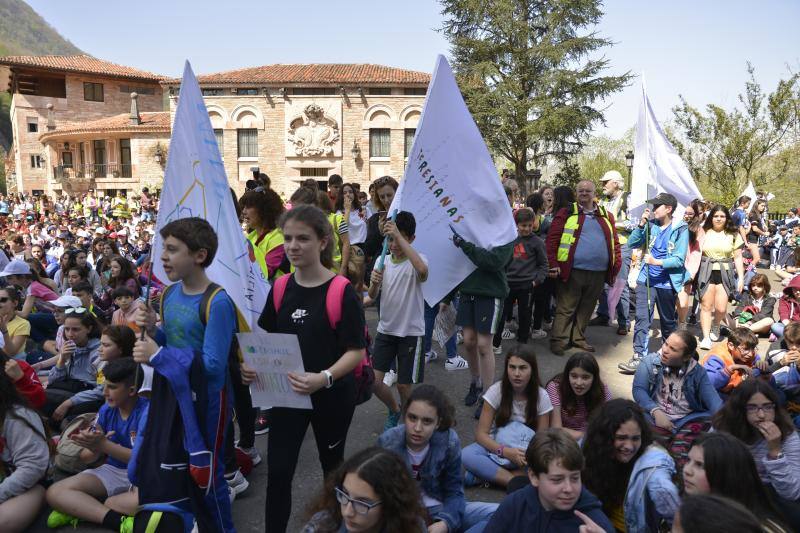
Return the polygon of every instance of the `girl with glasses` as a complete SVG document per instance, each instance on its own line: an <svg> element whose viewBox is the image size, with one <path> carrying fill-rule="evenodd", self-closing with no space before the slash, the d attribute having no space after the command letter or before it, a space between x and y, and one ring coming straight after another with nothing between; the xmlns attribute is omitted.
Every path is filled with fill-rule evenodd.
<svg viewBox="0 0 800 533"><path fill-rule="evenodd" d="M768 382L758 379L753 379L745 382L735 390L725 405L716 415L714 419L715 429L729 433L745 443L749 448L755 462L761 482L772 488L778 494L780 507L790 506L795 509L794 513L785 512L788 519L790 514L797 516L800 497L800 438L786 410L780 404L778 395Z"/></svg>
<svg viewBox="0 0 800 533"><path fill-rule="evenodd" d="M396 453L377 447L372 447L363 450L351 457L329 476L322 494L312 507L310 521L301 529L302 533L395 533L405 533L426 532L420 493L403 460Z"/></svg>

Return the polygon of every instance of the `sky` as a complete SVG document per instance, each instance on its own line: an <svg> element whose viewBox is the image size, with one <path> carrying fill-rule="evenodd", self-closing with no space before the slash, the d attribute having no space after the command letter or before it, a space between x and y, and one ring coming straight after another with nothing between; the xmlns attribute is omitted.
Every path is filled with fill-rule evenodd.
<svg viewBox="0 0 800 533"><path fill-rule="evenodd" d="M142 0L133 3L102 0L25 0L74 45L96 57L166 75L179 76L186 58L198 74L276 63L373 63L431 72L437 54L449 54L449 44L437 30L442 24L441 6L436 0L298 0L282 2L271 0L188 1ZM747 79L746 62L750 61L765 92L772 92L780 79L800 70L800 0L671 0L667 2L648 0L607 0L603 3L604 17L593 30L615 43L602 52L610 63L607 74L635 73L633 84L601 103L608 123L593 133L620 137L635 123L639 101L640 73L645 73L648 93L660 122L672 120L672 108L679 104L679 94L697 108L713 103L729 108L734 107Z"/></svg>

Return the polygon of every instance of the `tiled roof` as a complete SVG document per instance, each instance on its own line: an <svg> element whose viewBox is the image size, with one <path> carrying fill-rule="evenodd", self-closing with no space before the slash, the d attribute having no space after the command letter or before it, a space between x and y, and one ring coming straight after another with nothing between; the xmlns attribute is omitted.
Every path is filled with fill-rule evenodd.
<svg viewBox="0 0 800 533"><path fill-rule="evenodd" d="M197 76L200 84L240 84L244 83L269 84L400 84L422 85L430 82L430 77L428 73L372 64L274 64L215 73ZM164 83L179 83L180 79L164 80Z"/></svg>
<svg viewBox="0 0 800 533"><path fill-rule="evenodd" d="M164 76L98 59L87 55L62 56L58 55L46 55L44 56L8 56L0 57L0 65L5 65L11 67L27 67L57 71L101 75L110 77L152 81L160 81Z"/></svg>
<svg viewBox="0 0 800 533"><path fill-rule="evenodd" d="M140 114L141 124L137 125L130 124L130 113L125 113L106 118L85 122L62 125L54 130L42 133L38 138L42 142L67 135L90 133L107 133L111 132L118 133L169 133L171 125L170 112L145 112Z"/></svg>

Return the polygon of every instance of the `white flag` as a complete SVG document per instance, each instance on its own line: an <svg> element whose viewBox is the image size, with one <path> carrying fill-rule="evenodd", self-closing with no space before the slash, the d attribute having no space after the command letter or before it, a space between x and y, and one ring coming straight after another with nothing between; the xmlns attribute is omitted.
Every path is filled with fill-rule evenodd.
<svg viewBox="0 0 800 533"><path fill-rule="evenodd" d="M747 196L751 199L751 203L748 212L752 211L755 206L756 202L755 201L757 197L756 190L752 181L753 180L749 180L747 186L741 194L737 198L737 204L739 199L743 196Z"/></svg>
<svg viewBox="0 0 800 533"><path fill-rule="evenodd" d="M636 130L632 176L631 194L628 203L630 220L636 220L646 207L646 201L654 197L659 193L664 192L674 195L679 203L675 216L681 216L684 209L691 201L702 196L686 165L667 138L656 118L646 92L644 75L642 75L641 89L642 93Z"/></svg>
<svg viewBox="0 0 800 533"><path fill-rule="evenodd" d="M189 217L205 218L212 226L218 235L218 248L214 261L206 270L208 278L223 287L252 329L255 329L257 320L262 312L269 286L250 253L238 219L224 168L210 121L198 84L188 61L185 66L177 109L171 135L169 153L157 222L156 237L152 254L156 277L168 283L168 279L159 258L163 250L162 240L158 234L161 228L173 220Z"/></svg>
<svg viewBox="0 0 800 533"><path fill-rule="evenodd" d="M450 67L445 58L440 55L437 60L403 179L390 209L390 213L396 209L411 212L416 218L416 239L412 246L428 258L430 267L428 280L423 284L423 292L428 305L435 305L477 267L452 242L451 226L465 239L481 247L489 249L512 241L518 236L511 209L497 174L494 163L475 123L464 102Z"/></svg>

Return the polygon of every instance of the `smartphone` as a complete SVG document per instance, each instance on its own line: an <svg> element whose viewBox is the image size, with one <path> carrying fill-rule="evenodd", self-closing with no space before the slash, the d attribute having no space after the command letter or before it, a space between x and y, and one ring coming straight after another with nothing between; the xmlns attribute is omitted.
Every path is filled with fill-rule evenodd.
<svg viewBox="0 0 800 533"><path fill-rule="evenodd" d="M379 218L386 218L388 214L388 211L384 211L386 210L382 211L378 211Z"/></svg>

